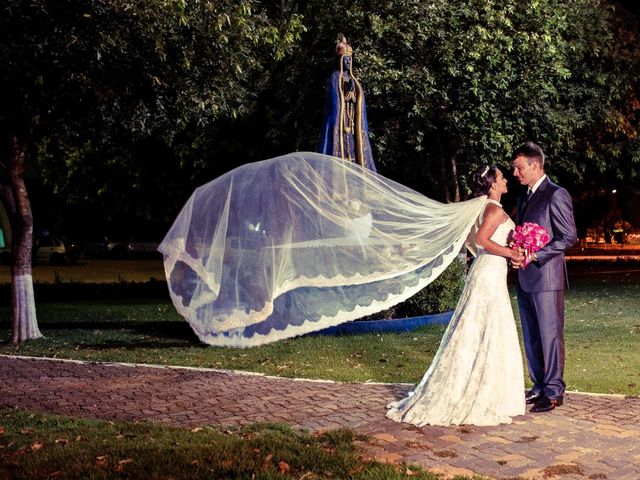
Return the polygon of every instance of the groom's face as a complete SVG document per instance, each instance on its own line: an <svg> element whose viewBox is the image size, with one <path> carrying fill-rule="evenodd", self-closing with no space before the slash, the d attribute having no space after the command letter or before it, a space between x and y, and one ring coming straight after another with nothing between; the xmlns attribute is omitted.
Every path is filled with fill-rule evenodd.
<svg viewBox="0 0 640 480"><path fill-rule="evenodd" d="M513 175L522 185L526 185L530 186L534 185L537 180L539 176L537 173L537 162L528 163L526 156L518 156L513 162Z"/></svg>

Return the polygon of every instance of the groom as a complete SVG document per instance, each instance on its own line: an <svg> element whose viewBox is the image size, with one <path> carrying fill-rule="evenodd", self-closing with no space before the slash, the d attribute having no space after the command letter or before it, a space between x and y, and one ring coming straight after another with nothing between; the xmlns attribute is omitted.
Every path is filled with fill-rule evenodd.
<svg viewBox="0 0 640 480"><path fill-rule="evenodd" d="M518 199L516 224L535 223L545 228L550 237L549 243L532 255L531 263L518 270L518 285L517 294L529 374L534 386L525 394L527 404L534 404L530 411L534 413L550 411L562 405L565 388L563 377L565 352L563 331L564 323L564 289L566 282L566 270L564 252L577 241L571 196L565 189L551 182L544 172L545 157L541 147L532 142L527 142L513 152L513 173L517 180L529 188Z"/></svg>

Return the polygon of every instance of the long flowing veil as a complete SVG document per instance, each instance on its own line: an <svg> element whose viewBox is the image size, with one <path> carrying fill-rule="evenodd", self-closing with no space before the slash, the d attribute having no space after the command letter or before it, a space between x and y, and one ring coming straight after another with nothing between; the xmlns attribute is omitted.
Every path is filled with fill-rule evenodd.
<svg viewBox="0 0 640 480"><path fill-rule="evenodd" d="M457 255L484 205L484 197L452 204L442 204L373 172L346 161L316 153L298 152L268 160L244 165L196 189L179 214L159 248L163 255L170 295L177 310L190 324L201 341L211 345L249 347L320 330L378 312L405 300L423 288L439 275Z"/></svg>

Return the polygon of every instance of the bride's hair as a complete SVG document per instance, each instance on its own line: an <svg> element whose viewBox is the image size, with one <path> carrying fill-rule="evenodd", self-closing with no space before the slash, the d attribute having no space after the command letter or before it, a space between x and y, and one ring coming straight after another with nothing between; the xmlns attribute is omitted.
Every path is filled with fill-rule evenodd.
<svg viewBox="0 0 640 480"><path fill-rule="evenodd" d="M471 185L472 193L473 197L477 197L483 195L487 195L496 179L496 174L498 167L494 165L485 165L480 167L473 173Z"/></svg>

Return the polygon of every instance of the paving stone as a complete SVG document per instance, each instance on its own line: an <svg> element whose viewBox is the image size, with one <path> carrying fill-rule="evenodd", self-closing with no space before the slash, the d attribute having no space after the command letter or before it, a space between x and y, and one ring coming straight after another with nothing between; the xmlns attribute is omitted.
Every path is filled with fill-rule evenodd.
<svg viewBox="0 0 640 480"><path fill-rule="evenodd" d="M500 436L486 436L485 439L489 441L489 442L502 444L504 445L508 445L513 443L512 441L504 438Z"/></svg>
<svg viewBox="0 0 640 480"><path fill-rule="evenodd" d="M446 434L448 435L443 435L438 438L443 441L458 444L464 443L463 439L459 436L454 434Z"/></svg>
<svg viewBox="0 0 640 480"><path fill-rule="evenodd" d="M474 471L466 468L462 468L456 467L449 465L439 465L439 466L428 468L429 471L435 474L442 475L446 479L450 479L456 476L471 476L475 474Z"/></svg>
<svg viewBox="0 0 640 480"><path fill-rule="evenodd" d="M507 454L494 457L495 462L501 465L507 465L513 468L518 467L529 465L534 462L533 460L525 456L517 454Z"/></svg>
<svg viewBox="0 0 640 480"><path fill-rule="evenodd" d="M565 405L547 414L528 414L516 418L512 424L493 427L460 426L419 428L394 422L385 417L387 404L404 396L412 387L404 384L361 384L290 379L227 371L77 362L0 356L0 407L13 406L26 410L91 418L154 422L187 427L214 425L227 428L242 426L258 420L285 422L296 428L323 430L330 428L351 427L374 438L372 442L357 442L364 458L377 458L392 463L409 462L451 478L457 474L476 474L498 479L517 478L570 480L574 478L640 479L640 398L568 393ZM549 467L560 465L580 465L582 475L571 472L553 476Z"/></svg>
<svg viewBox="0 0 640 480"><path fill-rule="evenodd" d="M375 435L372 437L383 442L396 442L398 439L394 436L387 433L380 433Z"/></svg>

